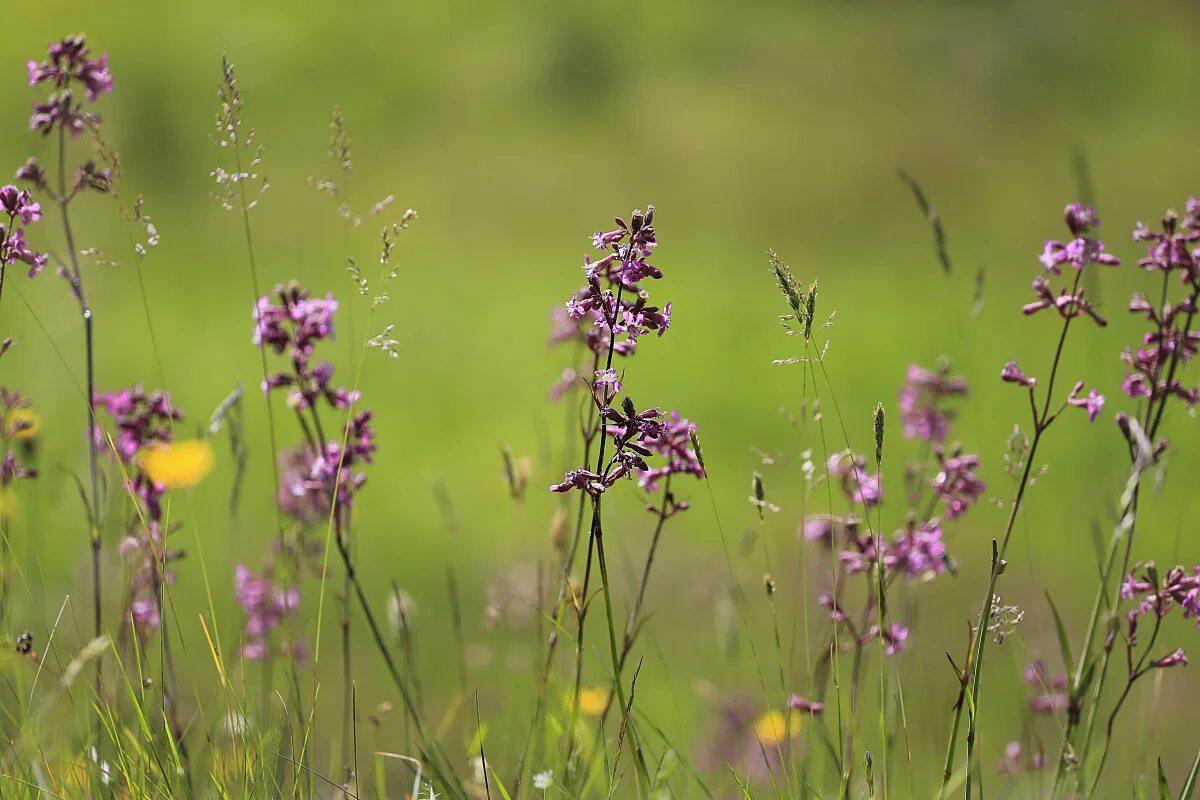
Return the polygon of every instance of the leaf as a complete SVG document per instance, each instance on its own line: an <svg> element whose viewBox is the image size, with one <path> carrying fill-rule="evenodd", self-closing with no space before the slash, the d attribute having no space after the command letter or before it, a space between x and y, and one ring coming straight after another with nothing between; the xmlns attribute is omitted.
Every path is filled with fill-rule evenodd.
<svg viewBox="0 0 1200 800"><path fill-rule="evenodd" d="M949 275L951 270L951 264L948 252L945 234L938 210L930 203L918 181L903 169L899 169L898 174L900 178L910 189L920 209L928 221L933 231L936 254L945 274Z"/></svg>
<svg viewBox="0 0 1200 800"><path fill-rule="evenodd" d="M1179 800L1190 800L1197 781L1198 775L1200 775L1200 752L1199 750L1179 796Z"/></svg>
<svg viewBox="0 0 1200 800"><path fill-rule="evenodd" d="M1160 800L1170 800L1170 794L1168 782L1164 772L1161 755L1157 759L1158 788Z"/></svg>
<svg viewBox="0 0 1200 800"><path fill-rule="evenodd" d="M1048 590L1046 590L1045 595L1053 615L1060 647L1061 654L1066 671L1069 676L1075 674L1075 665L1071 651L1069 639L1060 614Z"/></svg>

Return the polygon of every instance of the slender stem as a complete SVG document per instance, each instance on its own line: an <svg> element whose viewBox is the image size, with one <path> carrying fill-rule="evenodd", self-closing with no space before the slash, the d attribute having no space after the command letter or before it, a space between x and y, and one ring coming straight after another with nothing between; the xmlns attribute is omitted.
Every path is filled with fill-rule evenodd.
<svg viewBox="0 0 1200 800"><path fill-rule="evenodd" d="M455 789L456 796L465 798L466 794L454 772L444 761L445 757L437 743L430 735L418 710L410 689L402 676L371 608L370 603L359 580L351 557L344 540L335 537L334 541L361 611L378 651L382 657L388 672L399 692L409 718L417 730L421 748L433 771L448 789Z"/></svg>
<svg viewBox="0 0 1200 800"><path fill-rule="evenodd" d="M965 786L965 798L970 800L972 793L972 766L977 734L976 718L979 706L983 664L997 582L1005 563L1004 558L1029 481L1039 444L1045 431L1058 414L1051 414L1050 407L1053 400L1053 390L1071 323L1078 309L1071 306L1065 310L1066 314L1054 354L1047 383L1045 397L1040 414L1034 414L1034 434L999 546L993 539L993 554L987 590L979 616L979 622L969 668L971 691L970 703L977 711L968 717L967 738L967 758ZM957 732L965 703L956 706L952 729ZM1082 271L1076 272L1071 294L1077 298ZM950 777L948 769L944 771L941 793L945 794Z"/></svg>
<svg viewBox="0 0 1200 800"><path fill-rule="evenodd" d="M1100 583L1090 616L1072 685L1072 693L1079 692L1097 633L1109 583L1112 578L1121 537L1125 539L1124 555L1109 610L1114 609L1119 596L1120 577L1128 572L1137 520L1136 510L1140 493L1140 480L1134 486L1127 505L1123 510L1119 519L1123 520L1132 515L1128 529L1123 537L1115 536L1110 542ZM1161 425L1169 396L1169 390L1181 362L1181 347L1177 346L1172 351L1165 383L1168 391L1159 391L1159 375L1155 375L1152 391L1159 393L1147 403L1142 425L1148 440L1153 442ZM1091 737L1092 725L1097 712L1096 708L1107 672L1109 654L1107 650L1101 656L1101 670L1094 683L1083 743L1085 754ZM1067 753L1074 745L1074 734L1080 718L1077 714L1068 719L1061 746L1054 784L1054 791L1058 790L1065 776ZM1200 299L1200 283L1192 281L1191 307L1177 336L1186 337L1195 318L1196 304ZM1163 290L1160 303L1160 313L1165 312L1167 296L1167 276L1164 272ZM1103 758L1094 781L1098 781L1104 762Z"/></svg>
<svg viewBox="0 0 1200 800"><path fill-rule="evenodd" d="M559 637L560 622L567 604L567 597L570 587L570 579L582 534L585 505L585 495L580 493L573 534L562 564L556 601L552 609L546 654L538 679L534 716L525 740L518 763L518 771L513 783L513 796L519 797L522 780L536 730L544 710L547 686ZM595 434L596 406L589 398L587 422L583 428L584 438L583 464L590 464L590 453ZM599 353L593 355L593 373L599 365ZM579 680L575 680L577 688L574 697L577 705Z"/></svg>

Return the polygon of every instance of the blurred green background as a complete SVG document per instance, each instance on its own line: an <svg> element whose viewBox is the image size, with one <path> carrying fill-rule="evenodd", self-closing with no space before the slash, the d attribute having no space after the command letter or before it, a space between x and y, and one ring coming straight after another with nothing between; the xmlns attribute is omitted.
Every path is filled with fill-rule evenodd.
<svg viewBox="0 0 1200 800"><path fill-rule="evenodd" d="M995 652L984 765L1022 731L1019 666L1031 655L1056 656L1053 625L1041 592L1048 587L1075 632L1085 624L1096 572L1090 528L1109 530L1128 461L1110 412L1122 409L1120 350L1139 335L1123 304L1145 282L1128 232L1199 189L1194 153L1197 12L1186 2L1011 3L356 3L39 2L9 16L0 73L0 150L13 170L31 153L50 161L52 143L28 132L25 62L65 32L86 31L95 50L110 53L116 90L100 102L108 137L122 153L126 195L141 193L163 239L142 267L167 386L197 428L235 384L257 385L260 363L250 340L252 300L239 219L214 203L210 170L226 162L209 140L223 52L238 65L247 123L256 128L272 187L252 216L263 285L293 279L342 299L336 360L348 383L367 311L343 268L348 255L370 265L377 249L375 220L353 233L305 179L333 173L325 153L331 108L341 105L354 146L349 201L362 211L388 193L421 214L398 248L401 275L372 327L395 322L399 360L369 354L361 388L377 416L380 452L364 494L356 532L366 580L381 597L393 578L416 598L420 658L437 707L455 689L443 566L452 559L462 584L466 633L498 762L526 731L536 633L516 622L482 625L489 599L527 596L557 500L541 489L561 474L565 407L546 403L546 389L574 357L546 347L550 310L577 288L590 233L647 201L656 204L663 278L653 296L674 301L674 326L627 363L626 388L639 403L677 407L699 424L721 521L732 540L757 524L747 497L752 470L763 470L769 499L783 508L767 526L777 558L793 558L799 510L798 452L812 446L787 420L803 399L799 368L770 364L796 351L775 320L782 307L764 253L774 247L802 280L820 279L822 313L837 309L827 364L855 447L869 449L871 408L882 399L891 411L907 364L946 357L973 385L955 434L983 458L989 496L1010 500L1000 458L1014 423L1026 423L1026 398L997 378L1010 357L1038 375L1049 363L1055 320L1020 315L1044 239L1062 237L1061 208L1079 194L1078 154L1085 154L1103 235L1126 265L1101 274L1097 293L1110 327L1073 332L1063 378L1083 378L1110 398L1094 427L1076 413L1057 424L1039 457L1050 467L1030 495L1000 594L1028 610L1020 635ZM28 394L44 417L40 480L26 487L17 537L40 603L46 616L70 593L82 628L91 612L83 511L59 467L83 473L81 326L64 284L49 271L35 282L14 278L0 320L19 345L0 362L0 383ZM714 714L707 686L755 691L758 677L745 649L731 659L720 650L712 606L728 579L705 489L686 485L696 509L670 526L648 602L653 611L638 697L687 751ZM943 652L960 653L1005 512L985 502L949 535L962 572L915 591L925 601L903 664L919 779L937 773L955 685ZM192 554L202 547L228 641L233 641L232 564L262 564L274 529L263 403L251 390L246 405L252 452L241 512L231 519L226 506L234 469L221 444L217 471L186 498L179 542ZM125 226L103 197L78 204L79 240L124 263L86 269L97 324L99 387L160 384ZM1195 421L1173 410L1169 470L1143 511L1135 557L1196 564ZM1118 749L1110 776L1118 787L1160 753L1176 783L1195 753L1194 723L1176 712L1200 698L1194 673L1180 669L1139 687L1128 721L1154 722L1154 743ZM622 492L611 528L623 598L651 528L634 492ZM934 257L930 230L895 170L915 174L943 216L954 270L945 277ZM188 558L174 591L183 621L206 607L198 558ZM502 477L500 445L533 461L527 500L514 505ZM887 449L893 486L914 447L892 426ZM459 530L447 535L431 485L444 481L457 509ZM739 578L753 588L764 569L759 553L735 556ZM193 628L186 660L199 680L212 678ZM34 231L61 251L58 222L51 213ZM385 683L364 679L363 705L389 698ZM986 267L982 313L971 317L976 269ZM395 750L398 729L383 727L371 746ZM1200 634L1185 623L1169 630L1187 648ZM116 530L108 530L107 569L117 575ZM766 624L764 603L751 592L753 625ZM1052 723L1039 727L1049 751L1058 743ZM331 661L325 679L331 704L338 675ZM764 466L753 448L785 456ZM789 599L798 590L777 568ZM359 663L376 664L364 641Z"/></svg>

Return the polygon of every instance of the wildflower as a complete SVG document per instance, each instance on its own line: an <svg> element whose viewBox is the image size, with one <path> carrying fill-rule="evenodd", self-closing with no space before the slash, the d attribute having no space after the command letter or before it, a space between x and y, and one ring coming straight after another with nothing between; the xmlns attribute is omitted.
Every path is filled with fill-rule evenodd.
<svg viewBox="0 0 1200 800"><path fill-rule="evenodd" d="M940 442L945 439L949 421L953 419L953 414L941 407L942 401L948 398L965 397L969 391L964 378L949 376L946 365L940 365L936 372L925 369L915 364L909 364L905 385L900 392L899 402L904 436L909 439L916 437L927 441Z"/></svg>
<svg viewBox="0 0 1200 800"><path fill-rule="evenodd" d="M690 474L701 480L704 476L704 471L699 462L699 456L693 445L697 429L696 425L681 416L680 411L674 410L664 416L661 426L650 430L648 435L641 440L641 444L666 459L666 463L662 466L640 471L638 475L639 486L650 491L657 491L660 480L672 474Z"/></svg>
<svg viewBox="0 0 1200 800"><path fill-rule="evenodd" d="M84 35L78 35L65 38L48 46L48 57L41 62L27 61L29 86L48 83L55 89L46 102L34 104L34 112L29 128L48 134L57 127L62 127L77 136L86 126L98 120L95 115L84 112L80 103L76 102L72 86L81 85L88 101L94 102L103 94L112 92L113 79L109 70L107 54L92 59Z"/></svg>
<svg viewBox="0 0 1200 800"><path fill-rule="evenodd" d="M1022 312L1027 316L1047 308L1054 308L1062 318L1069 319L1086 313L1101 327L1107 326L1107 321L1095 311L1094 307L1086 300L1084 290L1080 289L1073 295L1065 288L1061 289L1058 295L1054 294L1045 278L1040 275L1033 280L1032 287L1037 300L1023 306Z"/></svg>
<svg viewBox="0 0 1200 800"><path fill-rule="evenodd" d="M20 441L28 441L34 439L40 431L42 422L40 415L30 408L22 406L13 408L7 415L7 434Z"/></svg>
<svg viewBox="0 0 1200 800"><path fill-rule="evenodd" d="M851 502L869 507L877 505L882 499L882 487L879 474L872 475L866 472L866 460L850 451L846 450L833 454L828 460L826 465L829 476L837 480L844 494Z"/></svg>
<svg viewBox="0 0 1200 800"><path fill-rule="evenodd" d="M1129 613L1131 618L1153 612L1158 618L1165 617L1175 606L1181 608L1184 618L1196 620L1197 627L1200 627L1200 565L1188 571L1177 565L1164 575L1160 576L1152 562L1147 562L1141 579L1128 574L1122 584L1121 599L1137 599L1137 608Z"/></svg>
<svg viewBox="0 0 1200 800"><path fill-rule="evenodd" d="M1010 360L1006 364L1001 373L1001 379L1006 382L1014 383L1031 389L1036 386L1036 378L1032 378L1025 375L1017 365L1016 360Z"/></svg>
<svg viewBox="0 0 1200 800"><path fill-rule="evenodd" d="M129 615L135 627L143 639L158 629L161 622L161 618L156 598L144 596L133 599L129 607Z"/></svg>
<svg viewBox="0 0 1200 800"><path fill-rule="evenodd" d="M1176 666L1186 666L1188 663L1188 659L1183 649L1179 648L1166 656L1162 657L1151 662L1151 666L1157 668L1168 668Z"/></svg>
<svg viewBox="0 0 1200 800"><path fill-rule="evenodd" d="M1067 400L1067 404L1078 407L1085 408L1088 416L1089 422L1094 422L1102 409L1105 401L1104 396L1099 394L1093 389L1089 393L1086 397L1080 397L1079 394L1082 390L1084 385L1082 381L1077 383Z"/></svg>
<svg viewBox="0 0 1200 800"><path fill-rule="evenodd" d="M1031 694L1029 701L1030 709L1036 713L1051 714L1066 710L1070 704L1068 692L1069 682L1067 676L1056 676L1052 678L1047 674L1044 662L1038 658L1025 665L1023 672L1023 679L1030 688Z"/></svg>
<svg viewBox="0 0 1200 800"><path fill-rule="evenodd" d="M546 791L553 785L553 770L548 769L537 773L533 777L533 785L535 789Z"/></svg>
<svg viewBox="0 0 1200 800"><path fill-rule="evenodd" d="M19 507L19 502L16 493L11 487L0 485L0 521L5 521L15 517Z"/></svg>
<svg viewBox="0 0 1200 800"><path fill-rule="evenodd" d="M647 261L657 244L656 231L652 224L655 209L651 206L645 212L635 210L628 223L618 217L616 230L593 234L592 243L604 256L585 256L584 267L586 283L563 307L552 313L551 344L573 341L580 341L598 358L609 359L610 355L629 356L635 353L639 338L653 332L662 337L671 325L672 304L668 303L661 307L650 303L648 292L638 284L645 280L662 278L662 272Z"/></svg>
<svg viewBox="0 0 1200 800"><path fill-rule="evenodd" d="M142 450L139 456L140 466L154 483L170 488L184 488L193 486L206 476L213 466L213 449L207 441L198 439L167 443L155 443Z"/></svg>
<svg viewBox="0 0 1200 800"><path fill-rule="evenodd" d="M1153 403L1159 399L1174 396L1178 397L1189 407L1194 406L1200 398L1196 390L1185 386L1171 367L1172 363L1183 363L1191 359L1200 347L1200 331L1191 330L1190 323L1196 312L1194 295L1185 296L1179 303L1165 303L1160 307L1153 306L1143 295L1135 294L1127 308L1130 312L1144 317L1150 325L1137 348L1129 347L1124 350L1121 357L1128 369L1121 385L1122 391L1131 398L1147 397ZM1194 266L1188 266L1184 275L1193 275ZM1162 266L1165 271L1174 267Z"/></svg>
<svg viewBox="0 0 1200 800"><path fill-rule="evenodd" d="M41 215L41 208L39 203L33 201L30 192L11 185L7 185L0 188L0 209L13 220L19 219L22 225L26 226L40 219Z"/></svg>
<svg viewBox="0 0 1200 800"><path fill-rule="evenodd" d="M1089 264L1119 265L1119 259L1104 251L1104 244L1101 240L1087 237L1090 230L1100 224L1093 208L1076 203L1066 206L1065 219L1069 230L1074 238L1067 242L1052 240L1046 242L1040 260L1047 272L1056 275L1060 275L1060 265L1067 263L1079 271Z"/></svg>
<svg viewBox="0 0 1200 800"><path fill-rule="evenodd" d="M269 652L267 638L272 630L281 624L286 616L294 612L299 604L299 589L294 587L282 587L274 584L269 570L261 576L255 576L243 565L239 564L235 571L235 597L246 616L243 627L245 638L242 650L243 656L249 660L262 660ZM289 652L296 655L299 651L293 647Z"/></svg>
<svg viewBox="0 0 1200 800"><path fill-rule="evenodd" d="M0 213L7 217L7 221L0 221L0 272L9 265L20 261L29 267L29 278L36 277L44 268L47 261L47 255L32 250L25 237L26 227L40 219L41 215L41 205L33 200L29 191L20 189L12 185L0 186Z"/></svg>
<svg viewBox="0 0 1200 800"><path fill-rule="evenodd" d="M593 392L597 402L603 406L609 406L623 387L616 370L610 369L596 371L593 386Z"/></svg>
<svg viewBox="0 0 1200 800"><path fill-rule="evenodd" d="M126 463L131 462L139 450L156 444L169 442L172 438L172 424L182 419L182 414L172 407L169 394L159 391L148 393L138 384L127 389L103 394L97 393L93 400L94 407L107 411L113 417L117 430L115 445L117 455Z"/></svg>
<svg viewBox="0 0 1200 800"><path fill-rule="evenodd" d="M963 514L976 503L987 487L975 474L980 462L977 455L963 455L960 448L956 449L948 456L938 447L936 453L940 468L932 483L933 490L946 506L946 517L953 519Z"/></svg>
<svg viewBox="0 0 1200 800"><path fill-rule="evenodd" d="M819 716L823 713L824 707L823 703L809 700L797 694L792 694L788 701L788 708L793 711L798 711L811 714L815 716Z"/></svg>
<svg viewBox="0 0 1200 800"><path fill-rule="evenodd" d="M883 632L884 650L888 656L896 655L902 651L909 635L908 628L892 622ZM880 636L880 625L871 625L862 641L870 641Z"/></svg>
<svg viewBox="0 0 1200 800"><path fill-rule="evenodd" d="M610 692L604 689L596 687L585 687L580 690L578 701L578 710L583 714L589 716L600 716L608 706Z"/></svg>
<svg viewBox="0 0 1200 800"><path fill-rule="evenodd" d="M791 736L796 734L800 726L800 716L794 713L787 715L777 710L771 710L761 714L755 721L753 728L755 737L765 749L782 745Z"/></svg>
<svg viewBox="0 0 1200 800"><path fill-rule="evenodd" d="M942 538L943 534L938 520L934 519L909 526L898 534L884 555L884 565L889 569L902 571L908 580L915 580L936 576L946 570L946 549Z"/></svg>
<svg viewBox="0 0 1200 800"><path fill-rule="evenodd" d="M1149 271L1171 272L1180 270L1183 281L1197 278L1198 268L1195 254L1191 248L1200 238L1200 200L1194 197L1188 199L1185 209L1186 213L1182 223L1174 210L1169 210L1163 215L1161 231L1152 231L1139 221L1133 232L1133 240L1147 242L1147 255L1138 261L1139 266Z"/></svg>

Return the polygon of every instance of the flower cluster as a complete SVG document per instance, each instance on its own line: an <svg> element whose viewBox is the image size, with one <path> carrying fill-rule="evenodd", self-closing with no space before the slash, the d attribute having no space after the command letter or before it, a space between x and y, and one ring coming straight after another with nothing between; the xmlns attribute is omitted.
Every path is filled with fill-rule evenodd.
<svg viewBox="0 0 1200 800"><path fill-rule="evenodd" d="M254 344L288 357L292 367L291 372L280 372L267 376L262 385L264 393L276 388L288 388L288 405L302 409L310 408L322 397L335 408L343 409L359 398L345 388L332 388L333 365L328 362L311 362L316 343L333 338L333 315L339 306L331 294L324 298L311 298L308 291L293 284L276 286L274 303L269 295L259 299L255 308Z"/></svg>
<svg viewBox="0 0 1200 800"><path fill-rule="evenodd" d="M986 486L975 474L980 464L979 456L962 454L960 447L948 454L940 446L934 450L939 466L939 470L932 480L933 491L946 507L946 515L950 520L959 517L972 507L982 495Z"/></svg>
<svg viewBox="0 0 1200 800"><path fill-rule="evenodd" d="M108 67L108 55L92 58L84 36L77 34L49 44L47 58L40 62L30 60L27 64L29 85L49 84L54 90L44 101L34 103L29 129L48 134L56 129L63 129L76 136L98 120L97 116L83 110L83 106L76 96L76 87L81 87L88 101L95 102L102 94L111 92L113 80Z"/></svg>
<svg viewBox="0 0 1200 800"><path fill-rule="evenodd" d="M853 504L871 508L881 502L883 493L879 474L868 474L865 458L846 450L833 454L828 460L826 466L829 477L836 481L844 496Z"/></svg>
<svg viewBox="0 0 1200 800"><path fill-rule="evenodd" d="M653 225L654 207L649 205L646 211L634 211L628 224L618 216L615 230L595 233L592 238L593 247L605 254L593 260L589 254L584 259L585 286L574 293L566 305L555 310L552 317L553 327L549 340L551 344L574 342L582 344L593 356L594 365L611 367L612 355L629 356L635 352L640 337L653 333L662 336L671 325L671 302L662 307L650 304L648 292L639 285L645 280L662 278L662 271L647 261L657 245L656 231ZM578 377L584 370L567 370L551 390L551 397L556 399L578 382Z"/></svg>
<svg viewBox="0 0 1200 800"><path fill-rule="evenodd" d="M357 468L371 462L376 449L371 411L361 411L349 420L347 429L337 428L337 438L327 438L320 421L321 404L336 410L348 410L360 397L359 393L332 385L333 365L324 361L314 361L313 356L317 345L334 337L333 315L339 306L331 295L313 299L308 291L294 284L276 286L274 297L264 296L257 301L254 312L255 326L253 340L256 345L287 358L291 369L269 375L263 383L264 394L276 389L287 389L287 404L298 412L307 440L306 445L283 455L283 470L278 495L280 508L301 522L310 523L327 516L333 497L343 508L348 508L367 477ZM343 432L346 436L345 447L342 443ZM308 412L309 424L303 412Z"/></svg>
<svg viewBox="0 0 1200 800"><path fill-rule="evenodd" d="M1165 576L1160 576L1154 564L1146 563L1142 576L1127 575L1121 587L1121 598L1127 600L1137 600L1137 606L1127 614L1131 623L1138 617L1151 614L1159 618L1165 617L1174 607L1179 607L1184 617L1196 620L1197 627L1200 627L1200 565L1188 571L1180 566L1173 567Z"/></svg>
<svg viewBox="0 0 1200 800"><path fill-rule="evenodd" d="M235 597L244 614L242 654L249 661L263 660L270 652L270 636L273 630L281 625L288 616L294 614L299 604L299 588L276 585L270 570L266 570L261 576L255 576L245 565L236 566L234 587ZM281 644L282 654L300 659L305 654L300 642L286 641Z"/></svg>
<svg viewBox="0 0 1200 800"><path fill-rule="evenodd" d="M1066 242L1052 240L1046 241L1040 260L1047 273L1058 276L1061 272L1060 265L1067 264L1080 271L1089 264L1098 264L1114 266L1120 263L1116 257L1106 252L1103 241L1086 235L1101 224L1093 207L1076 203L1072 203L1066 207L1064 214L1066 224L1073 238Z"/></svg>
<svg viewBox="0 0 1200 800"><path fill-rule="evenodd" d="M966 397L969 389L964 378L948 375L948 365L940 364L935 372L910 363L907 372L906 382L900 391L899 400L903 431L906 438L918 438L932 442L941 442L945 440L950 422L954 413L944 408L943 403L946 399Z"/></svg>
<svg viewBox="0 0 1200 800"><path fill-rule="evenodd" d="M165 538L171 531L164 519L162 499L169 487L153 478L144 467L140 455L152 449L168 447L173 440L173 425L182 419L182 413L173 406L169 393L158 391L147 393L139 384L116 392L98 393L93 399L94 408L105 411L112 417L115 433L111 439L112 449L123 465L122 469L127 477L126 488L141 508L122 541L118 551L132 563L132 575L127 616L132 619L136 631L144 638L156 631L161 621L157 589L174 581L174 574L164 565L182 557L182 552L166 550ZM95 432L98 447L108 451L108 439L97 426Z"/></svg>
<svg viewBox="0 0 1200 800"><path fill-rule="evenodd" d="M0 186L0 213L7 217L6 221L0 216L0 273L10 264L20 261L29 266L29 277L36 277L45 267L47 256L32 250L25 236L26 227L41 218L41 205L34 201L29 191L20 189L12 185Z"/></svg>
<svg viewBox="0 0 1200 800"><path fill-rule="evenodd" d="M1070 680L1064 675L1050 676L1047 672L1043 661L1036 659L1026 664L1022 676L1029 689L1029 709L1038 714L1054 714L1067 710L1070 704L1068 689Z"/></svg>
<svg viewBox="0 0 1200 800"><path fill-rule="evenodd" d="M1120 387L1132 399L1145 399L1149 407L1164 404L1169 397L1177 397L1191 409L1200 399L1200 394L1195 387L1186 386L1179 377L1178 368L1190 360L1200 347L1200 332L1192 329L1200 296L1200 255L1188 247L1200 240L1200 200L1191 197L1186 203L1186 213L1182 221L1173 210L1163 216L1161 231L1151 231L1140 221L1132 234L1135 240L1147 242L1147 255L1137 263L1145 270L1163 274L1162 305L1152 304L1143 294L1135 294L1127 307L1130 312L1145 318L1149 327L1137 347L1126 347L1121 356L1128 369ZM1176 301L1169 300L1166 280L1173 271L1179 273L1181 281L1187 286L1187 293Z"/></svg>
<svg viewBox="0 0 1200 800"><path fill-rule="evenodd" d="M665 415L656 435L643 439L643 444L654 453L665 458L667 463L638 472L639 487L651 491L656 491L659 487L659 482L672 474L689 474L702 479L705 473L694 445L697 426L683 418L678 410L674 410Z"/></svg>
<svg viewBox="0 0 1200 800"><path fill-rule="evenodd" d="M1117 257L1105 251L1103 241L1086 236L1099 222L1092 207L1074 203L1067 206L1065 213L1066 223L1074 239L1068 242L1048 241L1040 258L1046 273L1056 276L1061 274L1061 264L1068 264L1076 270L1071 286L1062 288L1056 294L1045 276L1038 275L1032 283L1036 299L1023 307L1023 314L1030 315L1045 309L1054 309L1064 321L1064 328L1075 317L1086 315L1100 326L1106 326L1107 322L1086 299L1081 283L1082 270L1092 264L1115 266L1121 264ZM1024 387L1028 392L1035 427L1043 430L1067 407L1079 407L1086 411L1089 421L1094 422L1102 410L1105 400L1104 396L1093 389L1085 396L1080 396L1085 384L1078 382L1060 407L1052 411L1047 397L1041 411L1035 396L1038 379L1025 373L1013 359L1002 367L1000 377L1002 381ZM1059 360L1056 356L1054 363L1056 371Z"/></svg>
<svg viewBox="0 0 1200 800"><path fill-rule="evenodd" d="M647 262L657 243L653 222L654 207L649 205L646 211L634 210L629 223L617 217L617 229L593 235L593 246L606 254L595 261L585 257L586 287L574 293L563 314L558 314L551 342L579 340L594 354L594 380L590 381L591 399L602 436L616 445L607 462L568 471L561 482L550 486L551 492L566 492L577 489L596 497L623 478L636 478L641 488L654 492L673 474L690 474L701 479L705 474L695 444L696 426L674 411L665 416L657 407L638 411L628 394L616 403L624 388L622 376L611 364L614 355L632 355L639 338L655 330L660 337L670 325L671 303L662 308L650 305L648 293L637 285L644 280L662 278L661 270ZM575 370L568 370L551 395L559 395L578 379ZM672 513L688 507L668 497ZM664 463L651 466L647 458L663 457Z"/></svg>
<svg viewBox="0 0 1200 800"><path fill-rule="evenodd" d="M1119 258L1105 252L1103 241L1086 235L1100 223L1092 207L1074 203L1065 208L1065 221L1073 238L1066 242L1051 240L1046 242L1040 260L1047 274L1057 276L1061 274L1061 265L1068 264L1077 271L1071 288L1062 288L1056 295L1045 276L1038 276L1032 284L1036 300L1024 306L1023 313L1029 315L1051 307L1064 319L1086 314L1102 327L1107 324L1085 298L1083 289L1079 285L1079 275L1084 268L1092 264L1115 266L1120 264Z"/></svg>

